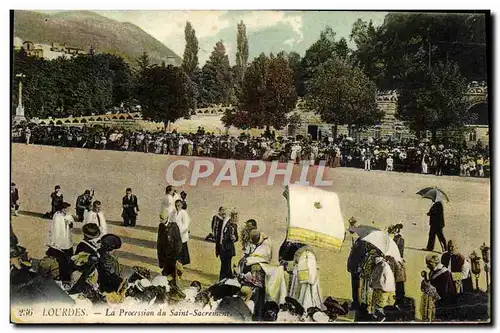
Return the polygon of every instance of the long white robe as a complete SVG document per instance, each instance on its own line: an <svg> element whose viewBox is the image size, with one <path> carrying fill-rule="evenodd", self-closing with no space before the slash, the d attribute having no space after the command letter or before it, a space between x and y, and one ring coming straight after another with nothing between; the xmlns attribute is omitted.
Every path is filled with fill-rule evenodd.
<svg viewBox="0 0 500 333"><path fill-rule="evenodd" d="M108 229L106 220L103 213L101 212L97 213L93 211L89 211L86 213L84 213L84 224L91 223L98 225L101 233L101 237L107 234L108 233ZM97 218L97 214L99 214L99 219Z"/></svg>
<svg viewBox="0 0 500 333"><path fill-rule="evenodd" d="M289 296L296 299L305 309L312 307L317 307L324 310L324 306L322 302L319 280L319 275L315 255L312 251L311 248L306 246L300 249L296 252L294 261L295 265L292 272L292 280L290 288Z"/></svg>
<svg viewBox="0 0 500 333"><path fill-rule="evenodd" d="M181 199L179 195L177 193L173 195L171 194L166 194L163 198L161 202L161 204L160 215L162 219L165 219L170 216L172 212L176 210L175 206L175 202L180 199Z"/></svg>
<svg viewBox="0 0 500 333"><path fill-rule="evenodd" d="M48 245L53 248L61 250L65 250L69 249L73 247L72 236L72 229L69 224L74 223L73 217L71 215L60 212L56 212L53 217L51 227L49 231L49 238Z"/></svg>
<svg viewBox="0 0 500 333"><path fill-rule="evenodd" d="M169 216L169 222L176 222L179 228L182 242L184 243L188 242L189 238L189 229L190 219L188 214L186 210L181 209L180 211L174 210Z"/></svg>

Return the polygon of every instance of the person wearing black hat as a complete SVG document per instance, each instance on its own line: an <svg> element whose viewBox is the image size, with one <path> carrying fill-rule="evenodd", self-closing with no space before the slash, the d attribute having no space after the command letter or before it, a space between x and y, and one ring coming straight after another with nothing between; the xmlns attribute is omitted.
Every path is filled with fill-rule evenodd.
<svg viewBox="0 0 500 333"><path fill-rule="evenodd" d="M57 186L56 184L54 192L51 195L51 210L50 217L52 218L55 213L59 210L61 205L64 201L62 191L61 193L61 188L58 184Z"/></svg>
<svg viewBox="0 0 500 333"><path fill-rule="evenodd" d="M20 206L19 203L19 195L18 190L15 183L11 183L11 211L14 216L16 216Z"/></svg>
<svg viewBox="0 0 500 333"><path fill-rule="evenodd" d="M123 281L121 274L121 267L116 257L111 254L111 252L120 248L122 243L120 238L113 234L106 234L99 240L100 246L98 251L100 258L97 268L98 272L98 278L99 290L102 292L117 292Z"/></svg>
<svg viewBox="0 0 500 333"><path fill-rule="evenodd" d="M66 202L60 203L60 209L54 214L49 236L49 248L47 251L47 255L55 258L58 262L59 266L60 278L62 282L68 284L71 280L71 275L73 269L71 259L73 252L72 231L74 222L73 218L68 212L71 205Z"/></svg>
<svg viewBox="0 0 500 333"><path fill-rule="evenodd" d="M92 223L87 223L82 228L82 232L84 236L83 240L76 246L75 254L79 254L81 252L90 253L88 254L98 255L98 250L99 246L98 244L98 240L101 235L100 229L96 224Z"/></svg>
<svg viewBox="0 0 500 333"><path fill-rule="evenodd" d="M131 188L126 188L126 195L122 199L123 213L122 211L123 223L124 226L130 226L134 227L136 224L136 219L139 211L138 202L137 196L134 195Z"/></svg>
<svg viewBox="0 0 500 333"><path fill-rule="evenodd" d="M82 272L81 276L69 292L70 294L82 292L92 287L89 285L87 279L95 270L99 261L100 256L98 252L99 247L98 240L100 233L99 227L93 223L83 225L82 230L84 237L76 247L75 255L72 259L78 271ZM81 257L82 254L87 255L85 258L85 256Z"/></svg>
<svg viewBox="0 0 500 333"><path fill-rule="evenodd" d="M89 211L92 203L93 193L91 194L90 190L85 190L84 194L78 196L76 202L76 207L75 207L79 222L83 222L84 218L84 213L86 210Z"/></svg>

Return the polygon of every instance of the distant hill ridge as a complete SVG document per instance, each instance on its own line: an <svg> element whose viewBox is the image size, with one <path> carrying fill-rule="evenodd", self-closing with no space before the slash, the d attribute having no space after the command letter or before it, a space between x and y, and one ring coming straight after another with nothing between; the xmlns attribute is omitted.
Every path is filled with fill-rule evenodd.
<svg viewBox="0 0 500 333"><path fill-rule="evenodd" d="M37 43L61 43L88 51L91 45L99 52L105 52L121 56L133 66L137 65L135 60L145 51L149 54L151 63L161 64L162 61L172 61L179 66L183 60L177 54L140 28L130 22L122 23L90 11L65 11L52 14L47 14L30 11L15 11L14 13L14 36L20 37L24 41L28 40Z"/></svg>

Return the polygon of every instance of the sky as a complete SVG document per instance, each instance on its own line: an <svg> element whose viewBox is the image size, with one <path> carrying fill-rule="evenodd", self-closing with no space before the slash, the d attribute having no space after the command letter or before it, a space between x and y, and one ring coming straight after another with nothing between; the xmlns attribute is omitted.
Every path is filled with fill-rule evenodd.
<svg viewBox="0 0 500 333"><path fill-rule="evenodd" d="M281 51L289 52L294 51L303 56L305 52L319 37L320 33L326 26L330 26L336 33L336 39L346 38L350 47L354 47L353 43L349 41L349 37L353 23L359 18L367 21L372 20L375 26L381 25L387 12L290 11L145 11L94 11L99 14L118 21L133 23L157 39L182 57L185 45L184 32L186 21L190 21L194 28L199 42L199 62L201 67L209 57L217 41L222 40L229 56L230 63L234 65L235 61L237 25L241 20L246 24L249 48L249 61L263 52L267 55L271 52L277 53Z"/></svg>

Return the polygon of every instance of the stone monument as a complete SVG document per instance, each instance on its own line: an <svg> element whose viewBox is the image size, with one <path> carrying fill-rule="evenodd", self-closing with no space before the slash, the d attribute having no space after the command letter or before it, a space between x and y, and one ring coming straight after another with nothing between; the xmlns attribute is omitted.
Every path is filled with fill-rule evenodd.
<svg viewBox="0 0 500 333"><path fill-rule="evenodd" d="M15 76L19 78L19 84L18 105L16 109L16 114L13 121L15 123L20 123L27 120L24 114L24 107L22 103L22 79L26 76L23 74L18 74Z"/></svg>

